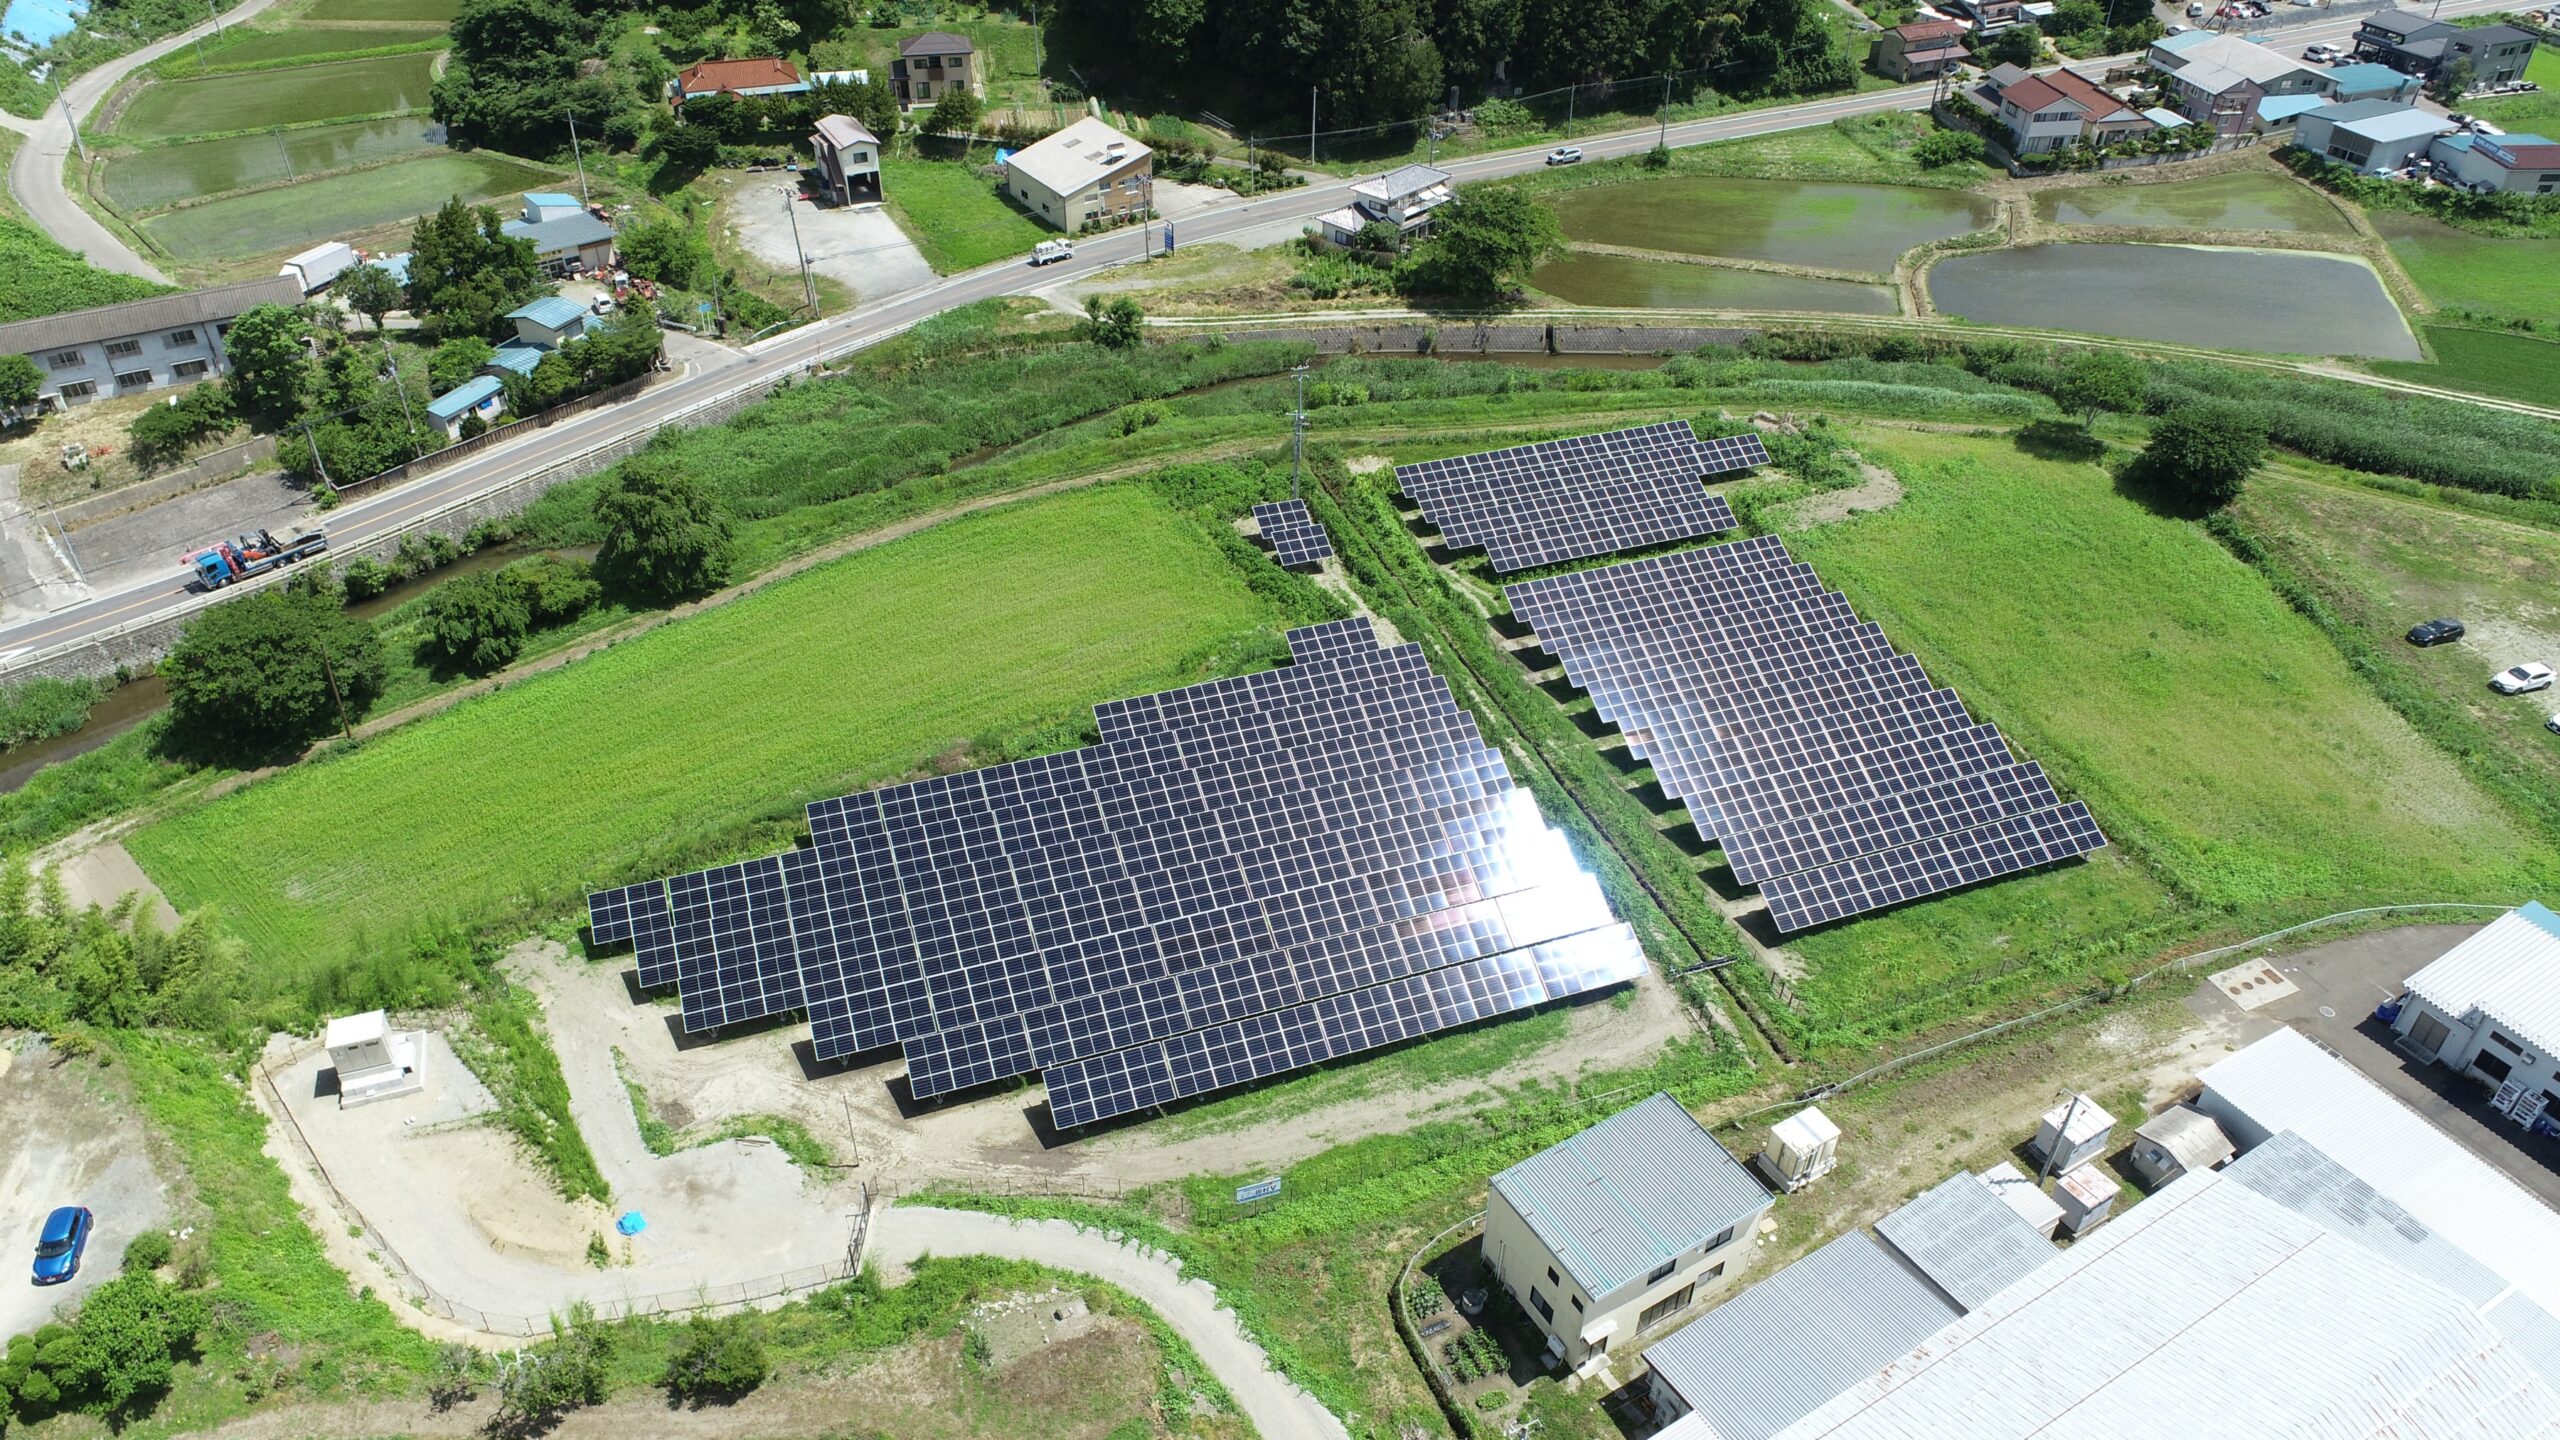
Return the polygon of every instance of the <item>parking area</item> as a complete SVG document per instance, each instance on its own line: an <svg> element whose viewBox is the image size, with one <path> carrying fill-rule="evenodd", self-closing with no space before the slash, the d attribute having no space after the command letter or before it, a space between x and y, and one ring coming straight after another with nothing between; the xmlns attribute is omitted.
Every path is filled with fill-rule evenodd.
<svg viewBox="0 0 2560 1440"><path fill-rule="evenodd" d="M166 1225L171 1208L168 1188L148 1152L140 1119L129 1098L121 1095L119 1074L89 1058L69 1058L31 1037L0 1044L0 1136L7 1136L8 1152L0 1161L0 1262L0 1337L32 1331L116 1272L124 1249L140 1233ZM41 1288L31 1283L30 1269L36 1238L49 1211L60 1205L86 1205L95 1215L95 1229L74 1280Z"/></svg>
<svg viewBox="0 0 2560 1440"><path fill-rule="evenodd" d="M869 304L932 284L936 278L923 253L879 204L838 207L810 203L776 177L751 177L771 181L768 185L741 184L720 211L723 219L746 250L781 269L797 265L794 238L809 257L811 270L851 287L858 303Z"/></svg>
<svg viewBox="0 0 2560 1440"><path fill-rule="evenodd" d="M2555 1208L2560 1208L2560 1140L2532 1135L2489 1108L2489 1088L2393 1047L2391 1030L2374 1019L2375 1006L2401 993L2402 981L2480 927L2464 924L2411 926L2356 935L2275 957L2267 963L2282 977L2271 998L2252 1005L2206 980L2187 1001L2199 1018L2233 1023L2234 1044L2242 1045L2287 1025L2323 1043L2406 1105Z"/></svg>

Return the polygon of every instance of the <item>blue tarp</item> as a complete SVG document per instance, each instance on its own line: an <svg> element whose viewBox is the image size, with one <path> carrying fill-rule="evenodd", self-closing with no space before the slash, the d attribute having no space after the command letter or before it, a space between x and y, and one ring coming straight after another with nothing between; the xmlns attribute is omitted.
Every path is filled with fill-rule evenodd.
<svg viewBox="0 0 2560 1440"><path fill-rule="evenodd" d="M640 1233L646 1226L645 1218L637 1211L629 1211L621 1215L616 1223L617 1232L625 1236L631 1236Z"/></svg>
<svg viewBox="0 0 2560 1440"><path fill-rule="evenodd" d="M32 46L41 48L71 31L87 8L86 0L9 0L4 16L0 16L0 29L22 37Z"/></svg>

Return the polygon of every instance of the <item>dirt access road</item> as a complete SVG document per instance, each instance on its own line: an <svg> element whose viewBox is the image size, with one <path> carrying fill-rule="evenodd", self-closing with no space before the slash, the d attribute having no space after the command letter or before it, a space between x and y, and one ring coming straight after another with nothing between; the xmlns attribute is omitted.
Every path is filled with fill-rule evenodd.
<svg viewBox="0 0 2560 1440"><path fill-rule="evenodd" d="M171 1208L169 1192L148 1151L139 1115L113 1072L90 1059L71 1059L33 1039L0 1042L0 1137L7 1137L8 1152L0 1161L0 1269L0 1337L30 1332L117 1272L124 1249L138 1234L165 1224ZM45 1215L59 1205L85 1205L94 1212L97 1227L76 1278L59 1286L35 1287L27 1270Z"/></svg>

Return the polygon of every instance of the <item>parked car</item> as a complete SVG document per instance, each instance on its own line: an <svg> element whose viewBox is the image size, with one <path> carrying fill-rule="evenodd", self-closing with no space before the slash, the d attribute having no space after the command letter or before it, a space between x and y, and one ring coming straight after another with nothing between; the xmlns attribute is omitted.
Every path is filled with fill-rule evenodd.
<svg viewBox="0 0 2560 1440"><path fill-rule="evenodd" d="M2556 712L2546 719L2546 728L2556 734L2560 734L2560 712Z"/></svg>
<svg viewBox="0 0 2560 1440"><path fill-rule="evenodd" d="M2176 23L2172 23L2164 27L2163 35L2174 35L2185 33L2189 27Z"/></svg>
<svg viewBox="0 0 2560 1440"><path fill-rule="evenodd" d="M49 1215L41 1231L35 1253L32 1278L36 1285L59 1284L75 1277L94 1226L93 1214L85 1207L64 1206L56 1209Z"/></svg>
<svg viewBox="0 0 2560 1440"><path fill-rule="evenodd" d="M1555 166L1579 163L1585 158L1584 153L1579 147L1565 146L1550 152L1545 161L1548 166Z"/></svg>
<svg viewBox="0 0 2560 1440"><path fill-rule="evenodd" d="M2550 688L2554 682L2554 673L2550 666L2537 662L2528 662L2499 673L2490 682L2491 688L2502 694L2513 695L2523 694Z"/></svg>
<svg viewBox="0 0 2560 1440"><path fill-rule="evenodd" d="M2343 52L2335 45L2323 43L2312 45L2302 52L2302 59L2316 63L2335 63L2342 58Z"/></svg>
<svg viewBox="0 0 2560 1440"><path fill-rule="evenodd" d="M2207 12L2207 7L2202 0L2190 0L2184 10L2188 18L2195 19L2203 18Z"/></svg>
<svg viewBox="0 0 2560 1440"><path fill-rule="evenodd" d="M1042 240L1037 243L1029 258L1029 265L1036 267L1070 259L1073 255L1072 243L1064 240Z"/></svg>
<svg viewBox="0 0 2560 1440"><path fill-rule="evenodd" d="M2405 635L2409 643L2422 647L2428 647L2461 639L2466 632L2464 624L2458 619L2448 617L2431 620L2413 627Z"/></svg>

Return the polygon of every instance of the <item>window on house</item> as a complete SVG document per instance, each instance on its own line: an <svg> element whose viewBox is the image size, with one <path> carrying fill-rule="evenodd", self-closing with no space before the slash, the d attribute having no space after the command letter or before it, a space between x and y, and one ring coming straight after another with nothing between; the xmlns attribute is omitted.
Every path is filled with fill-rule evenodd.
<svg viewBox="0 0 2560 1440"><path fill-rule="evenodd" d="M180 363L173 368L173 377L181 379L196 378L209 372L209 362L201 358Z"/></svg>
<svg viewBox="0 0 2560 1440"><path fill-rule="evenodd" d="M1570 1303L1577 1314L1583 1313L1585 1308L1582 1298L1577 1295L1570 1297Z"/></svg>
<svg viewBox="0 0 2560 1440"><path fill-rule="evenodd" d="M2475 1057L2473 1064L2475 1068L2495 1082L2504 1083L2512 1074L2512 1066L2504 1058L2490 1054L2483 1053Z"/></svg>
<svg viewBox="0 0 2560 1440"><path fill-rule="evenodd" d="M1673 1292L1642 1311L1639 1318L1638 1331L1646 1330L1687 1308L1694 1298L1695 1288L1694 1283Z"/></svg>
<svg viewBox="0 0 2560 1440"><path fill-rule="evenodd" d="M198 332L192 328L174 332L165 337L166 348L176 349L195 345L198 341Z"/></svg>
<svg viewBox="0 0 2560 1440"><path fill-rule="evenodd" d="M1725 1274L1728 1262L1720 1262L1701 1274L1699 1283L1711 1282L1721 1278Z"/></svg>
<svg viewBox="0 0 2560 1440"><path fill-rule="evenodd" d="M1735 1233L1735 1227L1728 1226L1718 1233L1705 1249L1710 1253L1721 1248L1731 1241Z"/></svg>
<svg viewBox="0 0 2560 1440"><path fill-rule="evenodd" d="M58 370L77 368L83 364L83 352L76 349L53 352L45 357L45 364L49 369Z"/></svg>
<svg viewBox="0 0 2560 1440"><path fill-rule="evenodd" d="M116 373L114 378L119 389L145 388L152 384L153 372L148 369L132 371Z"/></svg>
<svg viewBox="0 0 2560 1440"><path fill-rule="evenodd" d="M1554 1267L1550 1266L1546 1270L1546 1277L1550 1283L1560 1283L1560 1278L1557 1271Z"/></svg>
<svg viewBox="0 0 2560 1440"><path fill-rule="evenodd" d="M2494 1029L2489 1031L2488 1037L2491 1042L2511 1052L2519 1055L2523 1054L2523 1047L2501 1032Z"/></svg>
<svg viewBox="0 0 2560 1440"><path fill-rule="evenodd" d="M1530 1292L1531 1307L1551 1323L1555 1315L1552 1305L1534 1285Z"/></svg>
<svg viewBox="0 0 2560 1440"><path fill-rule="evenodd" d="M1648 1275L1645 1283L1649 1286L1670 1277L1675 1267L1675 1261L1666 1261L1651 1271Z"/></svg>
<svg viewBox="0 0 2560 1440"><path fill-rule="evenodd" d="M97 387L94 381L79 381L64 384L60 389L59 394L66 401L88 398L95 395Z"/></svg>
<svg viewBox="0 0 2560 1440"><path fill-rule="evenodd" d="M142 347L141 341L137 339L127 339L107 342L105 348L109 357L130 357L140 354Z"/></svg>

